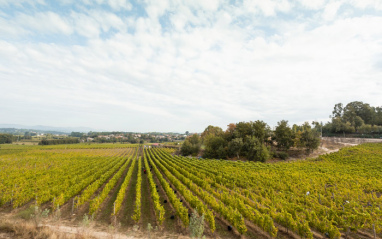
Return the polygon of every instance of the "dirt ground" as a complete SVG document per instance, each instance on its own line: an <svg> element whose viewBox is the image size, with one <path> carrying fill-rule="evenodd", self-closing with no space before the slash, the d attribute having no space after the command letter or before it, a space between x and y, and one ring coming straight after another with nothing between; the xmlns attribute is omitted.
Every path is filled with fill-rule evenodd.
<svg viewBox="0 0 382 239"><path fill-rule="evenodd" d="M33 220L24 220L14 217L16 215L0 213L0 239L11 239L18 238L22 239L27 238L50 238L75 239L79 238L84 239L108 239L106 238L115 239L151 238L165 239L170 238L187 239L191 238L184 235L164 232L154 228L150 232L147 230L139 230L136 226L128 229L110 226L106 226L105 224L99 224L91 221L89 224L83 223L74 224L73 222L66 220L61 220L57 221L52 219L52 218L41 220L37 227Z"/></svg>

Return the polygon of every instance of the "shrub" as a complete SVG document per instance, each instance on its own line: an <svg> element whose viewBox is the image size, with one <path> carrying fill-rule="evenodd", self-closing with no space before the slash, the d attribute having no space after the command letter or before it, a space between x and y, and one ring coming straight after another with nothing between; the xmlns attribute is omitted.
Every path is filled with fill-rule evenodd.
<svg viewBox="0 0 382 239"><path fill-rule="evenodd" d="M278 155L279 158L283 160L286 160L288 157L289 159L289 157L288 153L284 152L279 152Z"/></svg>

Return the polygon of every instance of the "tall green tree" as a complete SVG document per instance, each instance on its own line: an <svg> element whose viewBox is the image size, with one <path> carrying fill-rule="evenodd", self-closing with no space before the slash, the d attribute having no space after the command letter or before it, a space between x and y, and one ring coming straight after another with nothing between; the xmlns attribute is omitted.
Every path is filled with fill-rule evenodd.
<svg viewBox="0 0 382 239"><path fill-rule="evenodd" d="M373 115L373 124L376 125L382 126L382 107L375 107L374 110L375 113Z"/></svg>
<svg viewBox="0 0 382 239"><path fill-rule="evenodd" d="M210 135L205 138L204 143L205 146L204 157L209 158L226 158L227 156L228 150L226 146L226 142L223 137L219 136Z"/></svg>
<svg viewBox="0 0 382 239"><path fill-rule="evenodd" d="M246 141L245 146L247 153L246 151L246 155L247 159L251 161L255 161L266 162L267 158L268 160L270 156L268 149L266 147L258 138L254 137L246 136L249 137Z"/></svg>
<svg viewBox="0 0 382 239"><path fill-rule="evenodd" d="M293 133L291 128L289 127L288 122L289 121L284 120L280 120L282 121L279 121L277 126L275 130L275 139L277 143L277 146L278 148L288 150L294 144L293 139Z"/></svg>
<svg viewBox="0 0 382 239"><path fill-rule="evenodd" d="M305 122L303 126L304 129L302 133L301 142L301 146L302 144L305 148L308 154L312 152L315 148L316 150L320 144L320 132L314 129L312 129L308 122Z"/></svg>
<svg viewBox="0 0 382 239"><path fill-rule="evenodd" d="M199 153L201 146L201 140L199 135L195 134L193 134L193 135L186 138L186 139L182 145L180 150L182 155L184 156L191 155L195 156Z"/></svg>
<svg viewBox="0 0 382 239"><path fill-rule="evenodd" d="M343 111L343 117L344 121L349 122L350 122L352 126L355 126L355 118L358 116L363 120L365 124L372 124L373 114L374 113L372 108L369 104L361 102L362 101L355 101L347 104Z"/></svg>
<svg viewBox="0 0 382 239"><path fill-rule="evenodd" d="M343 105L342 103L338 103L337 105L336 103L332 112L332 116L331 117L333 118L342 117L343 113Z"/></svg>
<svg viewBox="0 0 382 239"><path fill-rule="evenodd" d="M251 122L251 127L253 132L253 136L254 136L262 143L264 143L270 135L271 130L269 126L265 122L258 120L254 122Z"/></svg>
<svg viewBox="0 0 382 239"><path fill-rule="evenodd" d="M235 155L238 159L240 158L240 154L244 144L242 138L236 138L234 139L228 143L228 148L229 156L234 157Z"/></svg>
<svg viewBox="0 0 382 239"><path fill-rule="evenodd" d="M11 144L13 141L13 135L11 134L0 134L0 144Z"/></svg>
<svg viewBox="0 0 382 239"><path fill-rule="evenodd" d="M213 136L223 136L223 131L220 127L216 126L209 125L203 132L201 135L202 139L203 139L208 136L212 135Z"/></svg>
<svg viewBox="0 0 382 239"><path fill-rule="evenodd" d="M224 137L227 142L229 142L233 140L236 136L236 124L232 123L230 123L227 127L226 131L224 133Z"/></svg>
<svg viewBox="0 0 382 239"><path fill-rule="evenodd" d="M360 116L356 116L354 119L354 125L355 131L358 131L359 127L362 127L360 126L364 125L364 121Z"/></svg>
<svg viewBox="0 0 382 239"><path fill-rule="evenodd" d="M235 138L241 138L245 139L247 135L248 136L252 137L254 132L253 131L252 127L251 122L240 122L236 124L235 134Z"/></svg>

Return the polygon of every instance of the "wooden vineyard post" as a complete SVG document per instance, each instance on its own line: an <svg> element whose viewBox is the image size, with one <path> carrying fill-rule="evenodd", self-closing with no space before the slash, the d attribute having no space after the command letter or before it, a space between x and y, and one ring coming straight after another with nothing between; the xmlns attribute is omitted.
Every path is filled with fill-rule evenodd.
<svg viewBox="0 0 382 239"><path fill-rule="evenodd" d="M72 208L71 212L73 215L75 202L76 197L74 197L72 203Z"/></svg>
<svg viewBox="0 0 382 239"><path fill-rule="evenodd" d="M112 224L115 226L117 226L117 217L115 211L116 213L115 206L115 201L113 204L113 211Z"/></svg>
<svg viewBox="0 0 382 239"><path fill-rule="evenodd" d="M348 238L349 231L349 227L347 227L346 230L346 239Z"/></svg>
<svg viewBox="0 0 382 239"><path fill-rule="evenodd" d="M376 239L376 235L375 224L373 224L373 227L374 239Z"/></svg>

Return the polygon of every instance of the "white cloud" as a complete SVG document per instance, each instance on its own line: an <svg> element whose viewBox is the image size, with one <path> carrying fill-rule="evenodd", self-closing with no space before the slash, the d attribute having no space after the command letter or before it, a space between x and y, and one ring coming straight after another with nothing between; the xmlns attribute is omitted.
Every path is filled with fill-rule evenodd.
<svg viewBox="0 0 382 239"><path fill-rule="evenodd" d="M350 3L354 6L358 8L365 9L365 8L369 8L377 10L382 10L382 2L378 0L351 0Z"/></svg>
<svg viewBox="0 0 382 239"><path fill-rule="evenodd" d="M132 9L132 5L126 0L111 0L107 1L110 6L112 9L117 11L118 10L124 9L126 10L130 10Z"/></svg>
<svg viewBox="0 0 382 239"><path fill-rule="evenodd" d="M214 11L218 10L218 9L220 5L220 1L218 0L211 0L207 1L201 0L192 0L194 1L187 0L189 1L185 1L186 4L194 8L199 8L206 11Z"/></svg>
<svg viewBox="0 0 382 239"><path fill-rule="evenodd" d="M12 5L17 7L21 7L25 4L29 5L30 6L43 5L45 4L45 0L16 0L18 1L10 0L0 0L0 6L12 6Z"/></svg>
<svg viewBox="0 0 382 239"><path fill-rule="evenodd" d="M343 3L343 1L338 0L340 1L335 1L328 3L325 7L325 9L323 13L323 18L327 21L333 20L336 17L337 13L337 12Z"/></svg>
<svg viewBox="0 0 382 239"><path fill-rule="evenodd" d="M73 20L75 30L76 29L77 34L84 36L88 38L94 38L98 37L101 31L99 21L98 23L95 19L88 15L81 13L76 12L72 12L71 17L72 21Z"/></svg>
<svg viewBox="0 0 382 239"><path fill-rule="evenodd" d="M47 11L49 12L41 12L34 15L18 14L16 17L16 21L18 25L22 25L28 30L41 32L49 34L50 33L57 33L67 35L71 34L73 30L71 26L63 19L57 14L53 12Z"/></svg>
<svg viewBox="0 0 382 239"><path fill-rule="evenodd" d="M259 12L260 12L266 16L273 16L278 12L287 12L289 11L291 7L289 2L285 0L273 0L269 1L253 0L244 0L243 4L244 8L250 12L255 13L255 14Z"/></svg>
<svg viewBox="0 0 382 239"><path fill-rule="evenodd" d="M308 9L317 10L323 7L324 5L327 1L328 0L299 0L300 4Z"/></svg>
<svg viewBox="0 0 382 239"><path fill-rule="evenodd" d="M316 16L286 19L277 14L295 14L299 6L288 1L255 2L232 6L217 2L209 3L161 1L146 2L144 6L149 16L131 16L103 9L93 9L85 11L72 9L68 14L53 11L32 13L26 12L18 13L13 17L7 14L0 18L0 32L10 34L13 38L0 37L0 68L1 100L10 104L0 108L12 115L20 115L9 111L9 105L15 111L44 115L46 119L35 116L35 120L54 121L59 114L63 121L56 121L58 126L64 126L68 122L91 122L92 127L108 129L126 129L124 125L131 125L131 130L144 131L154 130L165 131L202 131L209 123L225 127L228 123L261 119L272 125L284 118L292 123L314 118L326 118L335 103L362 100L374 105L380 104L374 93L381 90L380 80L382 76L381 68L376 67L381 61L382 17L377 15L337 16L342 1L317 1L303 2L305 8L318 11ZM54 42L40 42L28 37L25 32L46 35L55 34L83 36L86 41L79 44L62 44ZM117 31L105 38L101 37L102 32ZM21 117L14 117L13 123L25 123ZM82 4L106 4L100 0L96 2L82 2ZM158 20L162 17L169 19L164 25ZM22 39L17 38L18 33L27 39L28 44ZM35 124L52 124L36 121ZM58 111L69 112L66 116Z"/></svg>

